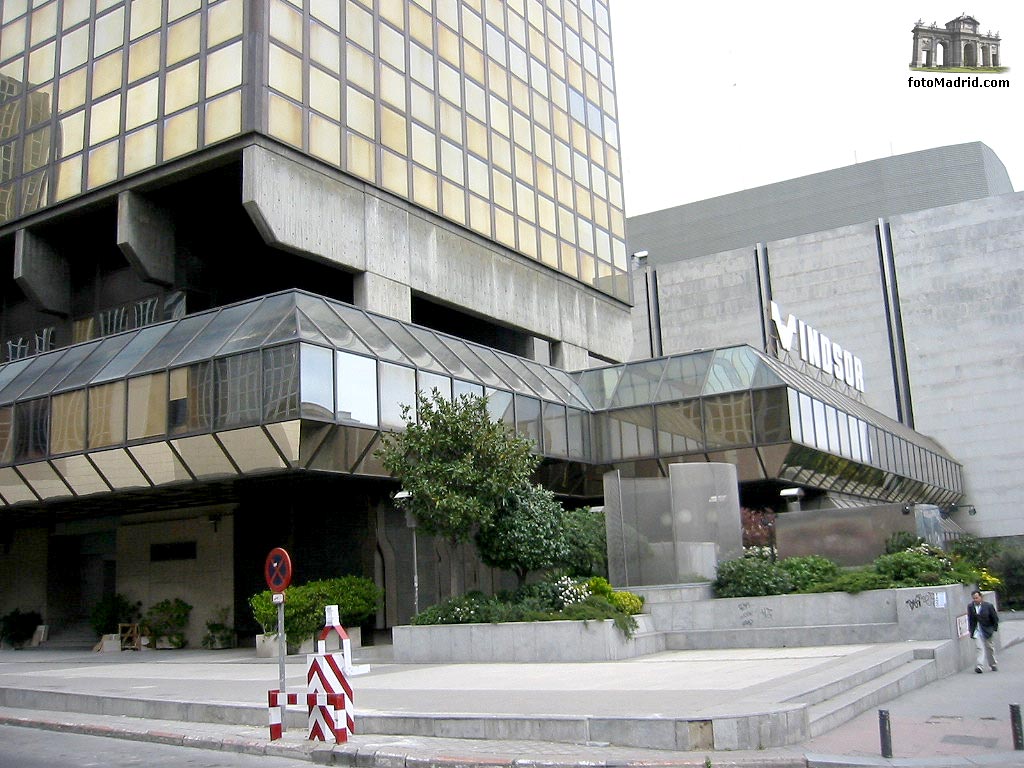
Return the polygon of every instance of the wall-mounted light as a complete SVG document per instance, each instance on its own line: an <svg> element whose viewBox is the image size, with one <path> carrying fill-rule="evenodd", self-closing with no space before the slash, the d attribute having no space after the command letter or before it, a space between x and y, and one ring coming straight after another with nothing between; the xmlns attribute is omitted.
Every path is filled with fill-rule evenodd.
<svg viewBox="0 0 1024 768"><path fill-rule="evenodd" d="M789 500L799 499L804 497L805 493L802 488L787 488L780 491L780 496Z"/></svg>

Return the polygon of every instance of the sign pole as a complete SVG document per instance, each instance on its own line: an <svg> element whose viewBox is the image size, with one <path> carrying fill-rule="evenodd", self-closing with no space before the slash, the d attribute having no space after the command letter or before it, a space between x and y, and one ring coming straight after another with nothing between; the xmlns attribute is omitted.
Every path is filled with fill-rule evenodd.
<svg viewBox="0 0 1024 768"><path fill-rule="evenodd" d="M289 554L283 549L278 547L271 550L266 559L264 573L267 584L273 594L272 598L277 607L278 650L279 664L279 689L282 703L281 708L281 731L286 730L286 720L284 713L287 702L285 661L286 651L286 641L284 621L285 591L291 582L293 573Z"/></svg>

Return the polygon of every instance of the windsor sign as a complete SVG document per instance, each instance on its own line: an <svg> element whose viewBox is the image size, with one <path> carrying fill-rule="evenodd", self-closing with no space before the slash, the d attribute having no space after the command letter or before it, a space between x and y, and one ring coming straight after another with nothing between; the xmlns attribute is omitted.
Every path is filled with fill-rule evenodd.
<svg viewBox="0 0 1024 768"><path fill-rule="evenodd" d="M793 348L796 341L800 359L830 375L860 392L864 392L863 365L861 359L824 334L811 327L791 314L783 321L781 311L773 300L770 304L771 319L775 327L780 347L793 354L798 354Z"/></svg>

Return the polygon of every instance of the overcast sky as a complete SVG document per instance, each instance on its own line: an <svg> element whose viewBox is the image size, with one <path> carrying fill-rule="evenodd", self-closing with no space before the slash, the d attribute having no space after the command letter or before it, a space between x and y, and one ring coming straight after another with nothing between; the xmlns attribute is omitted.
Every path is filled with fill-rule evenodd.
<svg viewBox="0 0 1024 768"><path fill-rule="evenodd" d="M971 141L983 141L1002 159L1016 191L1024 191L1024 3L1019 0L974 0L974 6L940 0L862 0L858 4L810 0L783 0L773 3L738 2L696 3L685 0L610 0L626 213L634 215L894 154ZM980 21L980 31L1000 32L1002 63L1011 69L998 77L1010 79L1010 89L910 88L907 81L913 46L912 28L918 19L942 25L965 12Z"/></svg>

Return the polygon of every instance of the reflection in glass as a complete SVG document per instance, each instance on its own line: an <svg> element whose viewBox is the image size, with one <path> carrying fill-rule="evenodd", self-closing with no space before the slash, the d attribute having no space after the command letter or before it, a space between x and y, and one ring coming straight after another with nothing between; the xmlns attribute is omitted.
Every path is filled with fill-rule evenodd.
<svg viewBox="0 0 1024 768"><path fill-rule="evenodd" d="M572 408L567 409L568 454L570 458L580 459L589 461L591 457L591 417L588 412Z"/></svg>
<svg viewBox="0 0 1024 768"><path fill-rule="evenodd" d="M566 407L559 404L544 402L543 407L543 439L544 451L545 455L564 457L568 455L568 446L566 412Z"/></svg>
<svg viewBox="0 0 1024 768"><path fill-rule="evenodd" d="M704 450L704 446L701 408L699 399L685 401L655 406L658 430L658 451L663 456L677 455Z"/></svg>
<svg viewBox="0 0 1024 768"><path fill-rule="evenodd" d="M14 406L0 407L0 463L8 463L12 461L14 441Z"/></svg>
<svg viewBox="0 0 1024 768"><path fill-rule="evenodd" d="M666 360L654 360L647 362L630 364L626 366L620 382L615 392L612 406L629 406L652 402L657 391L665 369Z"/></svg>
<svg viewBox="0 0 1024 768"><path fill-rule="evenodd" d="M200 431L209 431L212 427L213 401L213 369L212 362L205 362L170 371L169 378L168 431L171 434L181 434Z"/></svg>
<svg viewBox="0 0 1024 768"><path fill-rule="evenodd" d="M515 398L516 416L516 424L515 428L518 433L532 440L535 444L535 451L542 452L543 448L541 436L541 402L537 399L516 394Z"/></svg>
<svg viewBox="0 0 1024 768"><path fill-rule="evenodd" d="M140 439L164 434L167 428L168 378L166 372L130 379L128 383L128 440Z"/></svg>
<svg viewBox="0 0 1024 768"><path fill-rule="evenodd" d="M416 400L416 386L414 369L381 361L379 369L380 381L380 399L381 427L399 429L404 428L404 422L402 418L402 409L404 405L414 408Z"/></svg>
<svg viewBox="0 0 1024 768"><path fill-rule="evenodd" d="M125 381L118 381L109 384L88 388L88 447L93 448L119 444L125 441L126 395Z"/></svg>
<svg viewBox="0 0 1024 768"><path fill-rule="evenodd" d="M343 422L377 426L377 376L375 359L339 351L336 353L337 365L337 410L335 414L336 419Z"/></svg>
<svg viewBox="0 0 1024 768"><path fill-rule="evenodd" d="M640 407L607 412L595 416L599 431L601 456L602 460L609 462L655 455L653 407Z"/></svg>
<svg viewBox="0 0 1024 768"><path fill-rule="evenodd" d="M215 429L223 429L259 423L262 413L262 403L260 383L261 365L261 356L259 352L253 352L215 360Z"/></svg>
<svg viewBox="0 0 1024 768"><path fill-rule="evenodd" d="M753 443L752 405L750 395L745 392L704 398L704 410L706 437L708 449L713 449L741 445L749 445Z"/></svg>
<svg viewBox="0 0 1024 768"><path fill-rule="evenodd" d="M452 380L448 377L435 374L421 370L418 373L418 391L425 395L432 396L435 389L443 399L450 401L452 396Z"/></svg>
<svg viewBox="0 0 1024 768"><path fill-rule="evenodd" d="M14 457L15 462L44 458L47 452L49 432L50 414L49 401L45 398L37 400L19 403L14 408L14 434L15 438Z"/></svg>
<svg viewBox="0 0 1024 768"><path fill-rule="evenodd" d="M308 344L301 344L301 400L300 413L303 418L310 418L327 421L333 421L335 412L334 391L334 350Z"/></svg>
<svg viewBox="0 0 1024 768"><path fill-rule="evenodd" d="M299 396L300 390L298 357L299 353L294 343L263 350L263 412L265 421L277 421L295 418L299 413ZM328 364L328 392L330 391L331 357L329 350L325 350ZM305 344L303 348L303 377L305 376ZM306 381L302 380L302 392L304 397ZM328 409L328 418L333 406L332 402Z"/></svg>
<svg viewBox="0 0 1024 768"><path fill-rule="evenodd" d="M458 398L464 395L469 396L480 397L484 397L484 387L479 384L463 381L456 378L453 382L453 397Z"/></svg>
<svg viewBox="0 0 1024 768"><path fill-rule="evenodd" d="M487 408L492 421L502 422L510 426L515 427L515 421L512 393L502 390L486 388L487 404Z"/></svg>

